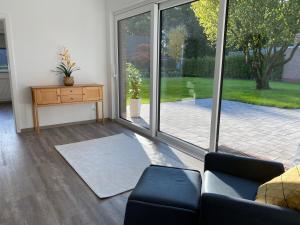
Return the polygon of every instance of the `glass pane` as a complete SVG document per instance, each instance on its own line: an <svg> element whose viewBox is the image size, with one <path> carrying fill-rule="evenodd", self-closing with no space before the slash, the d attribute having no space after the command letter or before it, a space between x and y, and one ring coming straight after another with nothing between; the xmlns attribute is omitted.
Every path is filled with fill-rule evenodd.
<svg viewBox="0 0 300 225"><path fill-rule="evenodd" d="M0 33L0 71L7 71L8 69L7 53L5 39L5 35ZM0 22L1 24L1 20Z"/></svg>
<svg viewBox="0 0 300 225"><path fill-rule="evenodd" d="M125 119L146 128L149 128L150 106L150 64L151 16L151 12L143 14L119 21L118 25L119 51L119 74L120 112L121 118Z"/></svg>
<svg viewBox="0 0 300 225"><path fill-rule="evenodd" d="M225 66L223 74L223 85L222 108L220 126L219 151L252 156L269 160L282 161L288 168L293 165L296 158L300 159L300 72L300 49L298 48L300 39L300 0L294 0L281 1L277 0L247 1L229 0L229 4Z"/></svg>
<svg viewBox="0 0 300 225"><path fill-rule="evenodd" d="M210 41L204 33L204 28L202 24L202 12L200 11L201 5L197 2L182 5L161 11L161 30L160 73L160 122L159 127L160 131L167 134L206 149L209 148L211 117L212 95L214 69L215 61L215 42ZM216 25L211 28L217 29Z"/></svg>

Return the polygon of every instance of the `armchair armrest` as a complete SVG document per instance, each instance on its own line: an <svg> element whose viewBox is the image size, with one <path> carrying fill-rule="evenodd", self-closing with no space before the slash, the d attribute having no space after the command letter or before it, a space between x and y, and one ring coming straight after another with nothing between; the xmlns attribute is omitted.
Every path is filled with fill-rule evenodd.
<svg viewBox="0 0 300 225"><path fill-rule="evenodd" d="M211 225L220 225L218 224L227 225L282 225L300 225L300 213L296 211L289 209L271 205L263 204L252 201L241 199L233 198L216 194L208 193L203 193L202 196L202 218L204 224Z"/></svg>
<svg viewBox="0 0 300 225"><path fill-rule="evenodd" d="M236 176L255 181L262 183L264 183L282 174L285 170L283 164L275 162L260 160L252 158L236 156L227 154L217 153L208 153L205 157L205 170L216 171L226 173L231 175Z"/></svg>

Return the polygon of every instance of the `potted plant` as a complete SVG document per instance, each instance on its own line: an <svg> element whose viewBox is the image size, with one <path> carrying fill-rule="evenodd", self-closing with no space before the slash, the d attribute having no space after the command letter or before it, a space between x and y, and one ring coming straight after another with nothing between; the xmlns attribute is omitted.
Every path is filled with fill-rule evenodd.
<svg viewBox="0 0 300 225"><path fill-rule="evenodd" d="M141 100L140 96L141 92L141 86L142 80L140 71L132 64L131 63L127 63L126 66L126 71L128 79L129 85L128 93L130 97L130 116L133 117L140 117L141 107Z"/></svg>
<svg viewBox="0 0 300 225"><path fill-rule="evenodd" d="M64 75L64 85L67 86L73 86L74 84L74 78L72 75L73 72L81 69L77 67L75 62L72 61L71 56L68 49L66 48L65 47L59 55L61 61L58 67L56 72L59 74Z"/></svg>

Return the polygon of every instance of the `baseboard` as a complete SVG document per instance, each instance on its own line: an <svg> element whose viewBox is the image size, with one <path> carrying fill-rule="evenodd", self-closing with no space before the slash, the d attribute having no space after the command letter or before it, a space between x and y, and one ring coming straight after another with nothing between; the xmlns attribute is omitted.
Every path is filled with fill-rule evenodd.
<svg viewBox="0 0 300 225"><path fill-rule="evenodd" d="M40 126L41 131L42 130L54 128L69 126L76 125L82 125L96 123L96 120L87 120L83 121L74 122L58 124L44 126ZM34 130L33 126L32 128L29 128L21 129L21 133L31 132L35 131ZM111 119L109 118L105 118L104 121L105 122L111 121Z"/></svg>
<svg viewBox="0 0 300 225"><path fill-rule="evenodd" d="M0 104L5 104L12 103L12 101L10 100L0 100Z"/></svg>

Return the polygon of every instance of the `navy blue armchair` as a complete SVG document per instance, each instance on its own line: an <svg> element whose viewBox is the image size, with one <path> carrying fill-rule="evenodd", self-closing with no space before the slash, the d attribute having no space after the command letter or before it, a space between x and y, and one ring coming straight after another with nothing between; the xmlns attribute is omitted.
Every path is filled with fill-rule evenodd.
<svg viewBox="0 0 300 225"><path fill-rule="evenodd" d="M255 201L256 194L259 186L284 172L284 166L279 163L260 160L218 153L208 153L205 158L205 171L203 181L201 200L202 220L202 224L209 225L300 225L300 213L296 211L271 205L262 204Z"/></svg>

